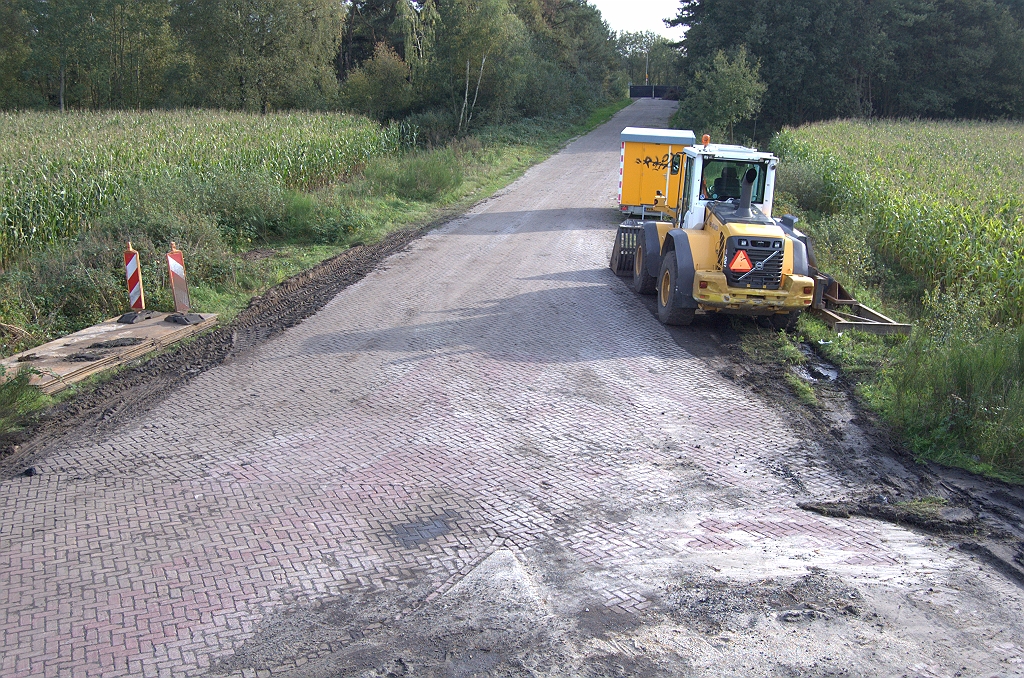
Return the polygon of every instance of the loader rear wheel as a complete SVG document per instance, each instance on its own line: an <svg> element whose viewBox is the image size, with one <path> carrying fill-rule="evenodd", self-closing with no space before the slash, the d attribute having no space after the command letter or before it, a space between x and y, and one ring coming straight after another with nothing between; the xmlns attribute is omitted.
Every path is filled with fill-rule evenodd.
<svg viewBox="0 0 1024 678"><path fill-rule="evenodd" d="M695 308L680 308L676 306L675 290L678 276L675 251L666 254L663 260L657 286L658 318L663 324L675 326L684 326L692 324L695 314Z"/></svg>
<svg viewBox="0 0 1024 678"><path fill-rule="evenodd" d="M769 318L769 323L773 329L789 332L795 330L800 315L800 311L794 311L783 314L775 314Z"/></svg>
<svg viewBox="0 0 1024 678"><path fill-rule="evenodd" d="M657 280L647 272L646 257L646 253L643 244L638 242L636 247L633 268L633 289L638 293L648 295L654 294ZM641 235L638 239L642 239Z"/></svg>

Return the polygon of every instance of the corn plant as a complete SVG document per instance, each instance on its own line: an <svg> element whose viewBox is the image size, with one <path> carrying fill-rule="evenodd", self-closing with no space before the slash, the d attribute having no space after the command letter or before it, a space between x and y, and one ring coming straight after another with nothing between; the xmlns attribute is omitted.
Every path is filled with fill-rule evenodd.
<svg viewBox="0 0 1024 678"><path fill-rule="evenodd" d="M1011 123L876 121L842 121L810 125L781 132L772 146L785 159L805 163L820 173L833 209L863 216L870 225L875 246L923 282L944 287L977 282L996 293L991 305L994 320L1019 322L1024 314L1024 155L1024 125Z"/></svg>
<svg viewBox="0 0 1024 678"><path fill-rule="evenodd" d="M401 152L415 144L415 129L402 125L382 126L365 118L335 114L294 113L265 115L204 111L133 113L0 113L0 269L18 255L76 235L98 214L123 199L135 188L160 177L189 175L201 179L215 175L260 175L288 189L310 190L346 177L373 158Z"/></svg>

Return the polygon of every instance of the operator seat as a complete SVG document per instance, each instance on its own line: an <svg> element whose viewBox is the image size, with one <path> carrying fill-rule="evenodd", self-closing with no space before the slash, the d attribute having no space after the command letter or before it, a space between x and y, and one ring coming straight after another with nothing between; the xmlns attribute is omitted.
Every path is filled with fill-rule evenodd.
<svg viewBox="0 0 1024 678"><path fill-rule="evenodd" d="M740 198L741 190L736 168L732 166L726 166L723 170L721 176L713 182L713 192L719 200L730 198Z"/></svg>

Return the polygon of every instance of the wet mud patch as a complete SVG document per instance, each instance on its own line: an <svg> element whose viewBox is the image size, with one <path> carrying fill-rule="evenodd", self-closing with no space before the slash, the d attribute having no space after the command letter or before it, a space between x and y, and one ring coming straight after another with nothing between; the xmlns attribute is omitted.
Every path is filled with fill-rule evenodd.
<svg viewBox="0 0 1024 678"><path fill-rule="evenodd" d="M286 673L294 678L323 678L339 676L539 676L678 676L684 673L666 666L656 658L636 649L631 642L617 642L619 634L636 628L642 622L631 615L603 614L600 603L589 604L574 588L552 588L549 575L559 566L537 570L537 561L510 549L498 549L448 591L413 611L388 619L359 639L330 654L305 663ZM575 609L575 613L563 614L562 604Z"/></svg>
<svg viewBox="0 0 1024 678"><path fill-rule="evenodd" d="M531 574L510 550L501 549L487 558L449 590L412 610L400 610L363 626L363 634L344 646L295 670L293 676L390 675L439 675L456 676L491 675L526 675L531 671L543 671L557 664L559 651L558 632L546 622L544 595ZM357 620L343 618L337 621L350 626ZM348 606L351 610L361 615L362 606Z"/></svg>
<svg viewBox="0 0 1024 678"><path fill-rule="evenodd" d="M269 671L280 672L285 667L300 667L319 658L342 652L396 624L401 615L402 606L408 603L405 596L367 588L345 594L307 602L291 601L282 608L266 611L252 636L234 650L232 655L213 665L210 670L211 675L234 675L250 671ZM427 590L413 591L412 595L426 595Z"/></svg>
<svg viewBox="0 0 1024 678"><path fill-rule="evenodd" d="M644 620L641 616L617 612L604 605L601 600L595 598L585 599L576 606L576 610L571 616L575 630L584 637L591 638L604 638L612 634L627 634L643 624Z"/></svg>
<svg viewBox="0 0 1024 678"><path fill-rule="evenodd" d="M691 327L666 329L679 347L707 362L720 374L762 400L767 408L784 412L803 441L786 462L770 466L771 473L789 481L794 499L804 508L832 517L861 516L898 524L939 536L965 549L974 549L1015 582L1024 585L1024 487L982 477L961 469L943 467L935 463L918 461L896 434L875 413L865 408L856 395L856 384L814 352L812 345L802 344L799 350L807 360L807 375L813 382L817 406L803 405L781 375L787 367L778 361L754 359L743 351L744 320L698 316ZM810 481L823 472L842 480L848 489L846 498L815 496ZM926 504L931 497L946 501L950 510L931 515ZM657 315L654 297L636 295L653 315Z"/></svg>
<svg viewBox="0 0 1024 678"><path fill-rule="evenodd" d="M452 511L446 511L445 513L432 517L393 526L389 536L396 545L407 547L413 547L422 545L435 538L448 534L451 530L450 522L459 518L458 514Z"/></svg>
<svg viewBox="0 0 1024 678"><path fill-rule="evenodd" d="M662 597L661 608L673 619L708 636L716 636L723 633L735 633L756 628L772 619L790 623L849 616L859 617L864 614L862 596L857 589L819 568L811 568L810 573L788 583L773 578L747 583L720 580L708 577L697 577L668 585Z"/></svg>
<svg viewBox="0 0 1024 678"><path fill-rule="evenodd" d="M960 540L959 548L977 554L1003 574L1024 587L1024 542L997 521L982 521L977 511L965 506L951 505L948 501L929 496L905 502L891 503L883 496L861 501L809 502L798 503L799 508L834 518L866 517L908 527L952 540Z"/></svg>
<svg viewBox="0 0 1024 678"><path fill-rule="evenodd" d="M134 346L141 343L145 340L140 337L123 337L116 339L108 340L94 343L88 346L89 349L108 349L113 348Z"/></svg>
<svg viewBox="0 0 1024 678"><path fill-rule="evenodd" d="M974 511L964 507L950 506L943 500L930 500L923 498L914 501L895 503L879 500L863 501L813 502L798 503L799 508L826 516L840 518L848 518L855 516L872 518L899 525L914 527L936 535L974 535L992 538L1006 538L1010 536L1004 531L993 529L979 521Z"/></svg>

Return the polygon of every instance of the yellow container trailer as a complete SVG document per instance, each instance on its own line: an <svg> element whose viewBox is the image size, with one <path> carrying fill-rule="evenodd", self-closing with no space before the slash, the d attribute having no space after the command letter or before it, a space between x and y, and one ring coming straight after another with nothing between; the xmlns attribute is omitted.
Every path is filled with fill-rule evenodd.
<svg viewBox="0 0 1024 678"><path fill-rule="evenodd" d="M683 149L696 144L694 132L687 130L680 130L628 127L622 130L620 137L621 148L620 165L619 200L620 209L623 214L641 216L662 211L654 206L657 198L659 205L678 205L683 177Z"/></svg>

